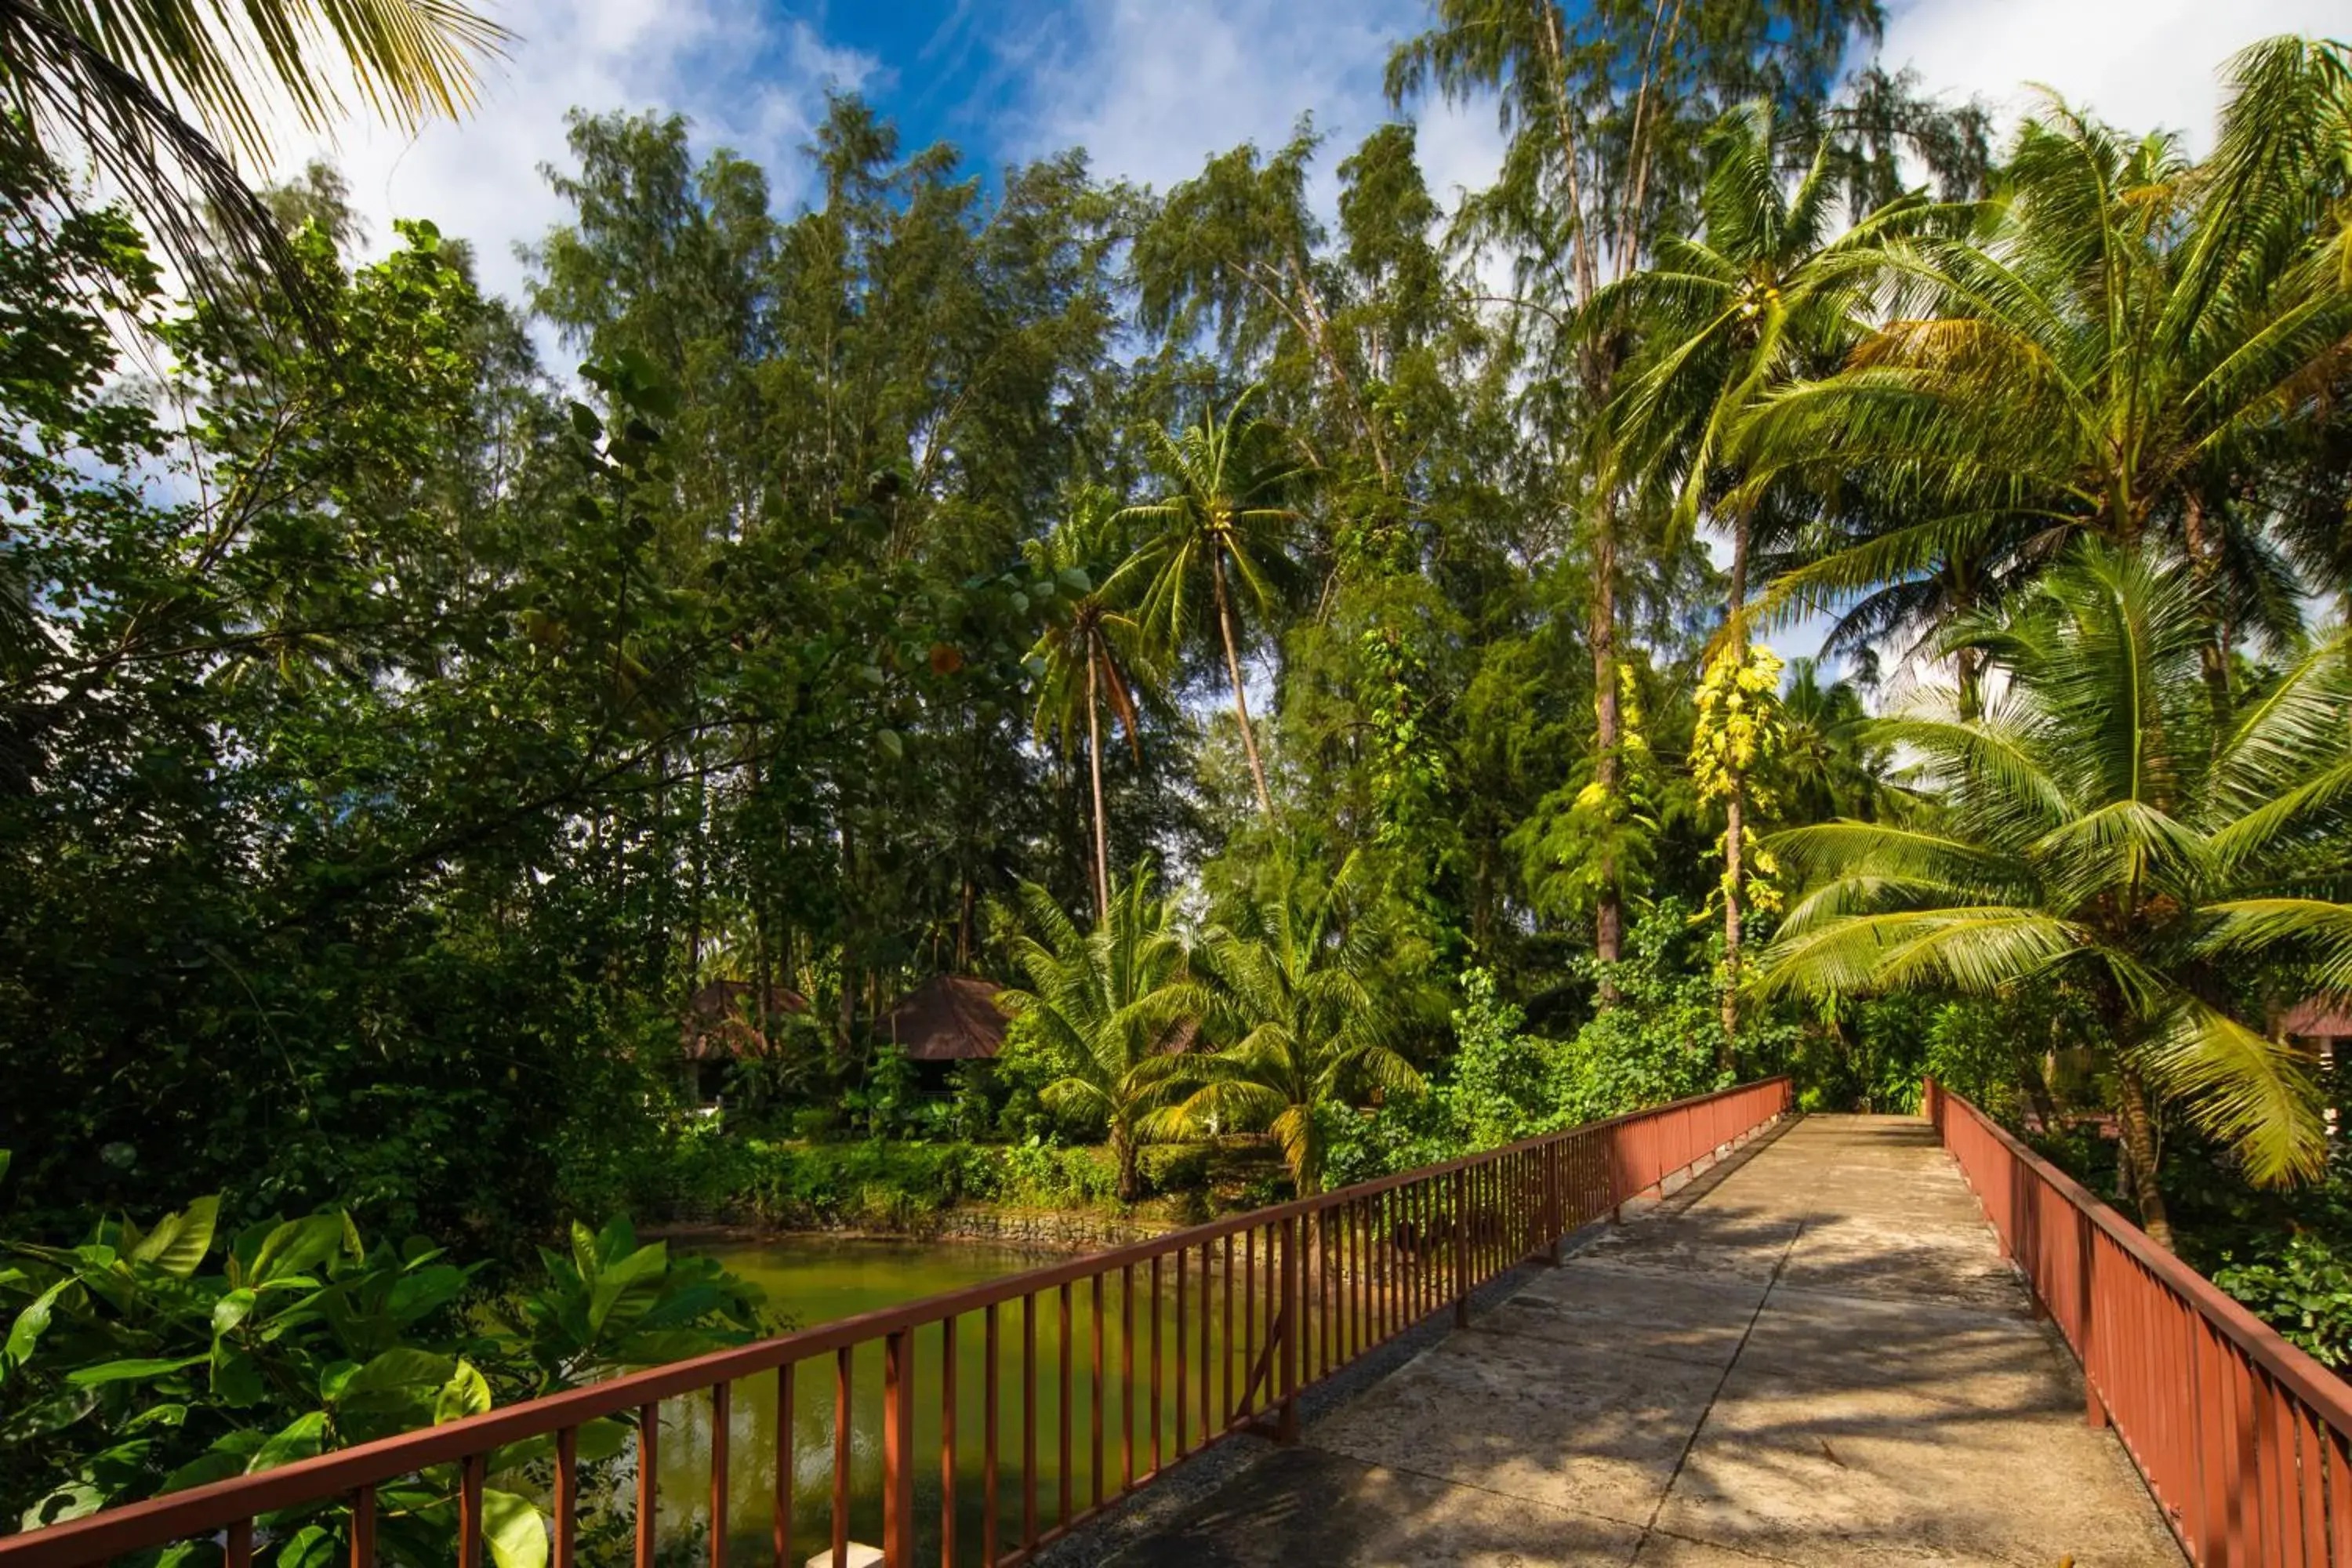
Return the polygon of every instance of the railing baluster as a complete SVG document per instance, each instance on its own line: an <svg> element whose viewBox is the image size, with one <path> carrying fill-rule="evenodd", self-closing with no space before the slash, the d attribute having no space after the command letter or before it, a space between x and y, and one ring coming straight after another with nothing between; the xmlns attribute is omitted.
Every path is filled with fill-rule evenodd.
<svg viewBox="0 0 2352 1568"><path fill-rule="evenodd" d="M1221 1291L1223 1301L1223 1334L1219 1357L1221 1376L1220 1403L1223 1417L1218 1428L1221 1432L1232 1426L1236 1415L1234 1380L1234 1358L1238 1347L1234 1314L1234 1242L1233 1233L1228 1230L1223 1237L1223 1260Z"/></svg>
<svg viewBox="0 0 2352 1568"><path fill-rule="evenodd" d="M1065 1281L1057 1289L1059 1339L1057 1427L1058 1497L1057 1526L1067 1526L1073 1511L1073 1449L1072 1436L1074 1411L1073 1349L1074 1320L1071 1285Z"/></svg>
<svg viewBox="0 0 2352 1568"><path fill-rule="evenodd" d="M1000 1415L999 1347L1000 1330L998 1303L992 1302L985 1308L983 1332L983 1464L982 1562L992 1568L1000 1554L999 1426Z"/></svg>
<svg viewBox="0 0 2352 1568"><path fill-rule="evenodd" d="M1454 1323L1458 1329L1468 1326L1470 1278L1468 1182L1465 1171L1458 1167L1453 1173L1452 1184Z"/></svg>
<svg viewBox="0 0 2352 1568"><path fill-rule="evenodd" d="M772 1499L772 1539L774 1568L794 1568L792 1553L793 1517L796 1478L794 1454L794 1363L787 1363L779 1368L776 1401L776 1463Z"/></svg>
<svg viewBox="0 0 2352 1568"><path fill-rule="evenodd" d="M484 1541L483 1512L486 1459L481 1454L465 1456L460 1465L458 1548L458 1568L481 1568Z"/></svg>
<svg viewBox="0 0 2352 1568"><path fill-rule="evenodd" d="M1151 1472L1155 1475L1163 1468L1161 1431L1162 1409L1161 1280L1161 1257L1155 1253L1150 1263L1150 1292L1148 1308L1150 1315L1150 1460ZM1181 1333L1181 1306L1178 1316Z"/></svg>
<svg viewBox="0 0 2352 1568"><path fill-rule="evenodd" d="M915 1337L913 1329L901 1329L885 1335L883 1345L882 1544L887 1568L912 1568L914 1547L914 1461L913 1415Z"/></svg>
<svg viewBox="0 0 2352 1568"><path fill-rule="evenodd" d="M1276 1317L1281 1335L1280 1355L1281 1399L1277 1441L1295 1444L1298 1435L1297 1396L1300 1384L1303 1303L1299 1247L1303 1219L1294 1215L1281 1221L1280 1308Z"/></svg>
<svg viewBox="0 0 2352 1568"><path fill-rule="evenodd" d="M836 1352L835 1399L835 1447L832 1488L831 1537L834 1568L847 1568L849 1541L853 1416L853 1346L842 1346Z"/></svg>
<svg viewBox="0 0 2352 1568"><path fill-rule="evenodd" d="M1175 1253L1174 1345L1173 1389L1174 1396L1174 1448L1177 1458L1186 1457L1190 1450L1187 1418L1191 1390L1187 1376L1188 1319L1186 1315L1189 1248L1179 1247Z"/></svg>
<svg viewBox="0 0 2352 1568"><path fill-rule="evenodd" d="M373 1485L364 1485L354 1489L352 1503L352 1522L349 1561L352 1568L376 1568L376 1493Z"/></svg>
<svg viewBox="0 0 2352 1568"><path fill-rule="evenodd" d="M1243 1342L1241 1364L1245 1384L1240 1402L1246 1408L1255 1397L1253 1372L1256 1364L1258 1329L1256 1318L1256 1226L1252 1226L1244 1234ZM1244 1408L1234 1413L1244 1415L1248 1411Z"/></svg>
<svg viewBox="0 0 2352 1568"><path fill-rule="evenodd" d="M1104 1384L1106 1360L1104 1352L1105 1318L1104 1300L1105 1276L1097 1272L1091 1280L1090 1393L1090 1502L1098 1507L1103 1500L1105 1459L1106 1393Z"/></svg>
<svg viewBox="0 0 2352 1568"><path fill-rule="evenodd" d="M226 1527L225 1556L227 1568L251 1568L253 1551L253 1520L247 1518L233 1521Z"/></svg>
<svg viewBox="0 0 2352 1568"><path fill-rule="evenodd" d="M2326 1516L2326 1447L2323 1440L2324 1430L2312 1412L2298 1401L2293 1405L2302 1509L2301 1527L2305 1562L2312 1568L2326 1568L2328 1543Z"/></svg>
<svg viewBox="0 0 2352 1568"><path fill-rule="evenodd" d="M2327 1512L2331 1529L2327 1568L2352 1568L2352 1436L2332 1427L2325 1434L2324 1446L2326 1451Z"/></svg>
<svg viewBox="0 0 2352 1568"><path fill-rule="evenodd" d="M710 1507L709 1553L710 1568L727 1568L729 1468L731 1412L731 1384L722 1380L712 1387Z"/></svg>
<svg viewBox="0 0 2352 1568"><path fill-rule="evenodd" d="M578 1428L569 1426L558 1431L551 1498L553 1568L575 1568L577 1546Z"/></svg>
<svg viewBox="0 0 2352 1568"><path fill-rule="evenodd" d="M1036 1357L1036 1297L1034 1291L1024 1298L1022 1357L1024 1369L1023 1434L1023 1547L1034 1547L1037 1538L1037 1467L1036 1400L1037 1396Z"/></svg>
<svg viewBox="0 0 2352 1568"><path fill-rule="evenodd" d="M656 1568L658 1495L659 1403L650 1401L639 1407L636 1485L635 1568Z"/></svg>
<svg viewBox="0 0 2352 1568"><path fill-rule="evenodd" d="M1199 1330L1198 1349L1199 1446L1206 1447L1217 1433L1212 1413L1213 1346L1215 1342L1213 1333L1212 1243L1202 1243L1198 1298Z"/></svg>
<svg viewBox="0 0 2352 1568"><path fill-rule="evenodd" d="M941 1489L941 1568L953 1568L956 1552L957 1409L959 1390L957 1356L958 1320L953 1314L942 1319L940 1476Z"/></svg>
<svg viewBox="0 0 2352 1568"><path fill-rule="evenodd" d="M1121 1491L1131 1490L1135 1485L1134 1398L1135 1279L1132 1264L1121 1268L1120 1427L1123 1481Z"/></svg>

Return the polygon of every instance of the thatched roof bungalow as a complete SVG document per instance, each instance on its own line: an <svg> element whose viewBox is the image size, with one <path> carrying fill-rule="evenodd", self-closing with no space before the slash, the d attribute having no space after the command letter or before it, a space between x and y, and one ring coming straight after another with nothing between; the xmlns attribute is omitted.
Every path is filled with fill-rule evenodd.
<svg viewBox="0 0 2352 1568"><path fill-rule="evenodd" d="M906 995L884 1019L880 1032L910 1060L921 1064L941 1064L994 1058L1002 1049L1010 1019L996 1000L1004 988L996 983L971 976L939 975L928 980Z"/></svg>

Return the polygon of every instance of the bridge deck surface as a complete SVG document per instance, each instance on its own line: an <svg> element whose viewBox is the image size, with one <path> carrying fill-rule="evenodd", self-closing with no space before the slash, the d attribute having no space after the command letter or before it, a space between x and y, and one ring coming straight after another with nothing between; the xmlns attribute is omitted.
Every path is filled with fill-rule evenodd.
<svg viewBox="0 0 2352 1568"><path fill-rule="evenodd" d="M1310 1426L1300 1446L1269 1452L1115 1559L1129 1567L1624 1563L1721 1568L1761 1563L2095 1565L2182 1562L2114 1435L2085 1426L2079 1379L2001 1258L1973 1197L1924 1122L1900 1118L1806 1118L1616 1228Z"/></svg>

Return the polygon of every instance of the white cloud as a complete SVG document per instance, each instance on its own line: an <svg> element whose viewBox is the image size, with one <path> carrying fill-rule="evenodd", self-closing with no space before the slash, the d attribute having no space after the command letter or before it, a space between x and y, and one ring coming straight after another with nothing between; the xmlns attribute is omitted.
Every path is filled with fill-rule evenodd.
<svg viewBox="0 0 2352 1568"><path fill-rule="evenodd" d="M524 275L514 245L537 241L567 214L539 172L541 165L568 163L563 116L570 108L676 110L690 117L698 146L729 145L765 164L789 201L800 164L796 151L821 115L825 87L858 88L877 76L877 64L866 56L828 47L806 23L776 16L755 0L514 0L494 13L517 37L506 60L487 66L479 108L464 122L436 122L411 140L357 115L326 145L297 133L281 136L277 178L293 174L314 154L324 154L341 168L375 252L389 247L394 217L425 217L475 244L487 286L519 300Z"/></svg>
<svg viewBox="0 0 2352 1568"><path fill-rule="evenodd" d="M1301 112L1310 112L1329 143L1319 177L1328 185L1339 156L1391 116L1381 92L1381 73L1392 44L1423 24L1425 9L1415 0L1320 8L1273 0L1110 0L1107 4L1072 7L1069 37L1031 45L1021 68L1027 81L1020 123L1010 140L1020 152L1041 153L1077 144L1087 147L1097 173L1161 188L1198 173L1204 159L1249 140L1268 150L1286 142Z"/></svg>
<svg viewBox="0 0 2352 1568"><path fill-rule="evenodd" d="M1891 66L1913 63L1929 87L1984 96L2009 126L2034 101L2030 83L2047 84L2074 104L2133 132L2163 127L2183 133L2192 154L2209 149L2221 98L2220 71L2232 52L2263 37L2292 32L2323 36L2344 31L2347 16L2343 0L1894 0L1883 55Z"/></svg>

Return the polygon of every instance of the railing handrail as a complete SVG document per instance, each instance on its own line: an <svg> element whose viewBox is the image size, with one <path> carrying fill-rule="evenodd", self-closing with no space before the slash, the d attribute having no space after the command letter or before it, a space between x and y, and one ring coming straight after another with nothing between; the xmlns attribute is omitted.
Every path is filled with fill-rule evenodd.
<svg viewBox="0 0 2352 1568"><path fill-rule="evenodd" d="M1935 1089L1943 1104L1959 1109L2027 1168L2061 1194L2090 1222L2192 1307L2213 1329L2343 1431L2352 1431L2352 1386L2264 1323L2243 1306L2065 1173L2038 1154L1972 1102L1938 1084Z"/></svg>
<svg viewBox="0 0 2352 1568"><path fill-rule="evenodd" d="M1072 1258L1024 1272L514 1404L448 1423L394 1435L278 1467L128 1503L84 1518L0 1538L0 1559L13 1568L63 1568L218 1530L298 1504L378 1485L425 1468L472 1458L499 1447L638 1411L668 1400L1035 1296L1227 1237L1348 1205L1398 1187L1492 1163L1537 1150L1603 1136L1613 1130L1789 1081L1777 1075L1338 1189Z"/></svg>

